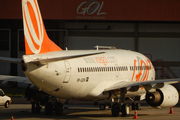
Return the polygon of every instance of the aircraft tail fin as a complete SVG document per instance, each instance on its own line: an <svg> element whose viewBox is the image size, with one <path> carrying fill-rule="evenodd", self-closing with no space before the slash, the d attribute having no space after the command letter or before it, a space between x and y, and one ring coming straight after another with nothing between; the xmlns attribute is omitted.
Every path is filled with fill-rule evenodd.
<svg viewBox="0 0 180 120"><path fill-rule="evenodd" d="M25 47L26 55L33 54L38 54L63 50L58 46L54 43L54 42L50 40L46 32L42 18L39 7L37 0L22 0L22 4L23 18L24 31L25 41Z"/></svg>

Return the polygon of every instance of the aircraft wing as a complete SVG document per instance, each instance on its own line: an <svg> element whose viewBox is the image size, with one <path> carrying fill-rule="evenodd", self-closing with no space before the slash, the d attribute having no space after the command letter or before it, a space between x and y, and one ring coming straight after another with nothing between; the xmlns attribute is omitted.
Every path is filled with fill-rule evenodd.
<svg viewBox="0 0 180 120"><path fill-rule="evenodd" d="M143 87L147 88L145 87L149 87L154 88L160 86L158 87L162 87L164 84L171 84L178 83L180 82L180 78L177 78L173 79L165 79L149 81L138 82L134 82L124 81L116 83L108 88L107 88L103 91L109 91L116 90L122 88L126 88L136 86Z"/></svg>
<svg viewBox="0 0 180 120"><path fill-rule="evenodd" d="M7 85L9 81L10 82L15 82L28 84L32 85L32 84L27 77L13 76L4 75L0 75L0 80L4 82L2 82L3 85Z"/></svg>

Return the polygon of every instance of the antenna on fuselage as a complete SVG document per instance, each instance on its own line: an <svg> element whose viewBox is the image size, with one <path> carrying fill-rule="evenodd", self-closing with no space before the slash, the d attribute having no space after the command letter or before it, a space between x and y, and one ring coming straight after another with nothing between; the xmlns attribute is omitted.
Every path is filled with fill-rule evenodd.
<svg viewBox="0 0 180 120"><path fill-rule="evenodd" d="M97 46L99 45L93 47L97 49L97 50L101 49L106 50L104 49L114 50L117 48L113 46Z"/></svg>
<svg viewBox="0 0 180 120"><path fill-rule="evenodd" d="M98 50L99 50L99 46L98 45L93 48L96 48Z"/></svg>

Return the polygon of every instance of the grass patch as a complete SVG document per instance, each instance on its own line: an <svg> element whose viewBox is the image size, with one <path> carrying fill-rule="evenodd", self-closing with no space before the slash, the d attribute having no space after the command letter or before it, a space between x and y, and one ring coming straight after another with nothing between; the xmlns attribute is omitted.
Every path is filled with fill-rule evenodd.
<svg viewBox="0 0 180 120"><path fill-rule="evenodd" d="M6 88L1 88L5 93L7 96L25 96L25 90L27 89L16 88L4 87Z"/></svg>

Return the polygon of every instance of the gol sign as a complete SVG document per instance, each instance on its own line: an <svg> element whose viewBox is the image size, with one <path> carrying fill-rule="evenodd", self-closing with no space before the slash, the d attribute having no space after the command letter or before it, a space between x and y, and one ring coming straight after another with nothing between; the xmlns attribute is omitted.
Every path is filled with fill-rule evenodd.
<svg viewBox="0 0 180 120"><path fill-rule="evenodd" d="M106 14L105 12L101 12L101 10L104 4L104 1L102 1L101 5L98 1L94 0L92 0L88 2L86 1L83 2L78 6L77 11L78 14L83 14L84 16L87 12L88 15L91 15L97 12L97 15L101 15ZM85 8L82 8L83 5L86 5Z"/></svg>

